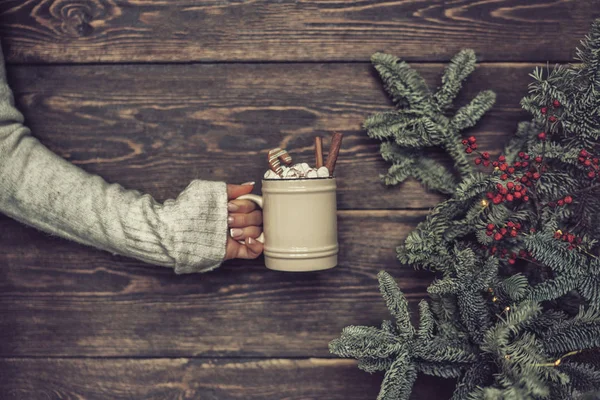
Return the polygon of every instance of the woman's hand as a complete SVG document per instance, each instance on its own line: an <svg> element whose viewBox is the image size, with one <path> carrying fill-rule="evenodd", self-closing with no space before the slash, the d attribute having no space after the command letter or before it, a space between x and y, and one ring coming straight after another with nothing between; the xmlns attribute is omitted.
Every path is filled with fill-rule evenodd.
<svg viewBox="0 0 600 400"><path fill-rule="evenodd" d="M228 202L228 225L230 229L228 237L225 260L237 258L248 259L255 259L263 252L263 244L255 240L262 232L262 212L253 201L245 200L234 200L238 197L251 192L254 187L254 182L238 185L227 185ZM238 241L245 241L244 245Z"/></svg>

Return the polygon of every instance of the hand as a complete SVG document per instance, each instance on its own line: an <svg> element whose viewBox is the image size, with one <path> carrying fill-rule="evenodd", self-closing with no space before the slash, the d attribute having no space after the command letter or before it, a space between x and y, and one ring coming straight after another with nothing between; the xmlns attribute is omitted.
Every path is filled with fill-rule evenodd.
<svg viewBox="0 0 600 400"><path fill-rule="evenodd" d="M230 229L227 241L226 253L225 260L237 258L248 259L255 259L263 252L263 244L255 240L262 232L262 212L253 201L245 200L233 200L240 196L249 193L254 189L254 182L240 185L227 185L228 205L228 225ZM243 244L239 243L242 239L246 242Z"/></svg>

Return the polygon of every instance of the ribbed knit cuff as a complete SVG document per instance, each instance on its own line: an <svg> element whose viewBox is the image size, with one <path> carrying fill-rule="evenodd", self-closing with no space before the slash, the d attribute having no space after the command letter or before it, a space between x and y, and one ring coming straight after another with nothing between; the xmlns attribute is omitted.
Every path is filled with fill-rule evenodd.
<svg viewBox="0 0 600 400"><path fill-rule="evenodd" d="M179 274L210 271L220 266L224 259L226 253L227 231L227 197L226 184L222 182L217 182L194 180L188 186L175 200L166 200L158 213L167 230L167 235L164 239L165 245L173 250L175 261L175 272Z"/></svg>
<svg viewBox="0 0 600 400"><path fill-rule="evenodd" d="M136 204L132 204L124 221L124 229L129 251L135 257L154 264L174 267L175 273L180 274L209 271L219 267L225 258L227 237L227 194L225 182L194 180L176 198L167 200L162 204L157 203L150 195L142 196Z"/></svg>

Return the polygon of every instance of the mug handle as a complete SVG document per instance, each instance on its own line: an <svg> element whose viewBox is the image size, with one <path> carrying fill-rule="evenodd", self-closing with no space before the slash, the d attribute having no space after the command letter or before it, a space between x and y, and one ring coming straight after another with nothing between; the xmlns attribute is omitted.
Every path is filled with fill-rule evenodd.
<svg viewBox="0 0 600 400"><path fill-rule="evenodd" d="M248 194L237 197L236 200L249 200L255 203L262 209L263 207L263 197L258 195L252 194ZM264 243L264 231L256 240L259 242ZM239 242L243 244L243 240Z"/></svg>

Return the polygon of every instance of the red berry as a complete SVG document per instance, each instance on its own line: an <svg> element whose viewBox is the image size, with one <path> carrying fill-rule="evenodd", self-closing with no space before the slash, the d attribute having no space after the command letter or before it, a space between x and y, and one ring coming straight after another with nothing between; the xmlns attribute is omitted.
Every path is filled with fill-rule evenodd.
<svg viewBox="0 0 600 400"><path fill-rule="evenodd" d="M507 201L511 202L515 199L514 198L513 194L510 194L510 193L506 195L506 199Z"/></svg>
<svg viewBox="0 0 600 400"><path fill-rule="evenodd" d="M489 159L490 155L489 156L489 152L483 152L482 155L483 159L485 160Z"/></svg>
<svg viewBox="0 0 600 400"><path fill-rule="evenodd" d="M525 202L529 201L529 196L524 196L523 199Z"/></svg>
<svg viewBox="0 0 600 400"><path fill-rule="evenodd" d="M578 156L578 160L581 164L582 163L585 161L585 158L580 156L579 158Z"/></svg>
<svg viewBox="0 0 600 400"><path fill-rule="evenodd" d="M496 161L495 161L491 164L495 167L496 167L500 164Z"/></svg>
<svg viewBox="0 0 600 400"><path fill-rule="evenodd" d="M517 191L521 191L523 188L523 186L519 184L518 183L515 187L516 192Z"/></svg>
<svg viewBox="0 0 600 400"><path fill-rule="evenodd" d="M472 136L468 138L468 142L472 144L476 143L476 138L473 136Z"/></svg>
<svg viewBox="0 0 600 400"><path fill-rule="evenodd" d="M494 239L497 241L501 240L503 238L502 233L501 235L498 231L494 236Z"/></svg>
<svg viewBox="0 0 600 400"><path fill-rule="evenodd" d="M529 160L530 158L529 154L525 154L523 158L526 160Z"/></svg>
<svg viewBox="0 0 600 400"><path fill-rule="evenodd" d="M559 101L555 99L553 102L553 106L555 107L559 107L561 105Z"/></svg>
<svg viewBox="0 0 600 400"><path fill-rule="evenodd" d="M498 159L498 161L503 162L507 161L506 160L506 157L504 155L500 155Z"/></svg>
<svg viewBox="0 0 600 400"><path fill-rule="evenodd" d="M523 161L521 165L524 169L525 168L529 165L528 161Z"/></svg>
<svg viewBox="0 0 600 400"><path fill-rule="evenodd" d="M513 229L512 231L511 229L510 236L512 237L516 237L518 233L517 231Z"/></svg>
<svg viewBox="0 0 600 400"><path fill-rule="evenodd" d="M515 186L513 182L508 182L506 186L509 189L513 189Z"/></svg>
<svg viewBox="0 0 600 400"><path fill-rule="evenodd" d="M599 158L593 158L593 163L596 165L600 164L599 163Z"/></svg>
<svg viewBox="0 0 600 400"><path fill-rule="evenodd" d="M554 237L555 239L559 239L561 237L561 233L559 233L558 231L554 233Z"/></svg>
<svg viewBox="0 0 600 400"><path fill-rule="evenodd" d="M510 264L514 264L516 263L515 259L512 259L512 258L508 260L509 265Z"/></svg>
<svg viewBox="0 0 600 400"><path fill-rule="evenodd" d="M515 172L515 168L513 167L509 167L507 171L509 172L507 173L513 174Z"/></svg>
<svg viewBox="0 0 600 400"><path fill-rule="evenodd" d="M541 113L545 115L547 112L547 107L543 107L540 109Z"/></svg>
<svg viewBox="0 0 600 400"><path fill-rule="evenodd" d="M472 149L473 148L469 147L465 149L465 152L468 154L472 153Z"/></svg>
<svg viewBox="0 0 600 400"><path fill-rule="evenodd" d="M506 171L508 167L506 163L503 163L499 165L499 169L502 171Z"/></svg>
<svg viewBox="0 0 600 400"><path fill-rule="evenodd" d="M500 178L502 179L500 180L506 180L508 179L508 175L506 174L502 174Z"/></svg>
<svg viewBox="0 0 600 400"><path fill-rule="evenodd" d="M521 161L518 161L514 163L514 167L519 168L520 168L522 164Z"/></svg>
<svg viewBox="0 0 600 400"><path fill-rule="evenodd" d="M491 230L494 230L495 226L494 224L490 223L486 226L487 230L493 231Z"/></svg>
<svg viewBox="0 0 600 400"><path fill-rule="evenodd" d="M520 180L522 183L526 183L528 180L527 176L523 176Z"/></svg>
<svg viewBox="0 0 600 400"><path fill-rule="evenodd" d="M557 121L557 117L555 116L550 116L549 119L550 122L553 123Z"/></svg>
<svg viewBox="0 0 600 400"><path fill-rule="evenodd" d="M532 179L538 180L540 177L540 173L536 172L534 172L532 177L534 178Z"/></svg>
<svg viewBox="0 0 600 400"><path fill-rule="evenodd" d="M497 204L496 205L501 203L502 201L502 196L498 195L494 197L492 201L493 201L493 204Z"/></svg>
<svg viewBox="0 0 600 400"><path fill-rule="evenodd" d="M484 160L483 163L484 166L487 167L490 165L490 161L488 160Z"/></svg>
<svg viewBox="0 0 600 400"><path fill-rule="evenodd" d="M516 192L515 191L514 196L516 199L520 199L522 197L522 193L520 192Z"/></svg>
<svg viewBox="0 0 600 400"><path fill-rule="evenodd" d="M508 227L512 227L511 228L515 226L514 222L510 221L508 221L507 224Z"/></svg>
<svg viewBox="0 0 600 400"><path fill-rule="evenodd" d="M476 148L477 150L477 144L475 143L470 145L471 149L475 150Z"/></svg>
<svg viewBox="0 0 600 400"><path fill-rule="evenodd" d="M495 195L491 192L487 192L486 195L486 196L488 199L492 199L494 196Z"/></svg>
<svg viewBox="0 0 600 400"><path fill-rule="evenodd" d="M561 199L557 201L557 205L559 206L563 206L564 205L564 201L565 200Z"/></svg>
<svg viewBox="0 0 600 400"><path fill-rule="evenodd" d="M536 158L535 156L535 161L536 163L540 163L542 162L542 158L541 156L537 156Z"/></svg>
<svg viewBox="0 0 600 400"><path fill-rule="evenodd" d="M582 157L586 157L590 154L584 149L581 149L580 153L578 154Z"/></svg>
<svg viewBox="0 0 600 400"><path fill-rule="evenodd" d="M521 159L522 158L525 156L525 153L521 151L521 152L518 153L518 155Z"/></svg>
<svg viewBox="0 0 600 400"><path fill-rule="evenodd" d="M596 175L594 171L589 171L587 175L589 177L587 178L593 179Z"/></svg>
<svg viewBox="0 0 600 400"><path fill-rule="evenodd" d="M462 142L463 145L467 145L468 143L467 139L463 139Z"/></svg>
<svg viewBox="0 0 600 400"><path fill-rule="evenodd" d="M505 228L501 228L500 231L501 234L504 235L507 233L507 229Z"/></svg>
<svg viewBox="0 0 600 400"><path fill-rule="evenodd" d="M480 165L482 161L480 158L478 158L474 160L474 162L476 165Z"/></svg>
<svg viewBox="0 0 600 400"><path fill-rule="evenodd" d="M518 223L518 221L515 225L515 226L517 230L520 229L521 229L521 223Z"/></svg>
<svg viewBox="0 0 600 400"><path fill-rule="evenodd" d="M532 227L531 229L530 227L530 233L535 233L536 231L536 229ZM530 255L531 257L531 254Z"/></svg>
<svg viewBox="0 0 600 400"><path fill-rule="evenodd" d="M564 198L564 202L567 204L571 204L573 200L574 199L570 196L567 196Z"/></svg>
<svg viewBox="0 0 600 400"><path fill-rule="evenodd" d="M492 236L493 235L493 231L488 230L487 232L486 230L486 235L488 236Z"/></svg>
<svg viewBox="0 0 600 400"><path fill-rule="evenodd" d="M543 140L547 139L546 138L546 133L544 132L542 132L538 134L538 139Z"/></svg>
<svg viewBox="0 0 600 400"><path fill-rule="evenodd" d="M592 163L590 159L587 159L582 163L586 166L591 166Z"/></svg>

